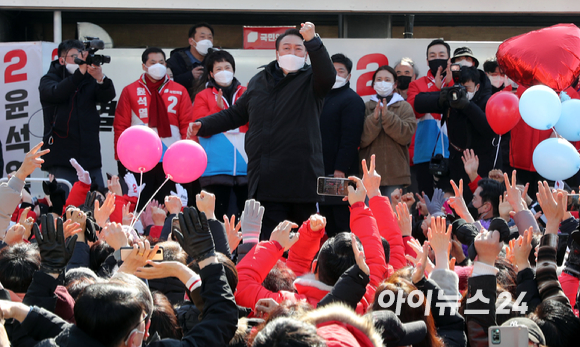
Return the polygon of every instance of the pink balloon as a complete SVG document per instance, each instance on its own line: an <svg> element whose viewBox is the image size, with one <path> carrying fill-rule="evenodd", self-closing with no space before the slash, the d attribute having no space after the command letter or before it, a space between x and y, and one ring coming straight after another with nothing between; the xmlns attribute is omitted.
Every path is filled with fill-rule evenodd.
<svg viewBox="0 0 580 347"><path fill-rule="evenodd" d="M171 145L166 151L163 158L163 164L164 172L169 176L171 180L177 183L189 183L199 178L205 170L207 165L207 156L205 150L196 142L192 140L180 140Z"/></svg>
<svg viewBox="0 0 580 347"><path fill-rule="evenodd" d="M135 172L147 172L154 168L160 161L163 153L162 148L162 143L157 133L149 127L141 125L137 125L127 128L120 136L117 143L117 152L120 162L129 170Z"/></svg>

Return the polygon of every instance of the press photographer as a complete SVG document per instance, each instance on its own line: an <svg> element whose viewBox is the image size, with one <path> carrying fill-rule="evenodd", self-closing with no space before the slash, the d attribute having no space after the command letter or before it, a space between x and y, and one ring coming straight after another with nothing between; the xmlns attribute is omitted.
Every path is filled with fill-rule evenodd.
<svg viewBox="0 0 580 347"><path fill-rule="evenodd" d="M425 113L430 112L443 114L442 121L447 122L449 145L449 177L457 183L461 179L469 183L469 177L465 171L462 156L465 149L472 149L479 160L478 174L482 177L486 177L490 170L494 169L494 163L497 147L497 136L491 128L486 118L485 109L487 102L491 95L491 84L483 71L478 70L474 67L461 66L454 64L450 68L454 82L454 86L442 88L440 92L421 93L416 96L415 108L417 112ZM466 201L471 201L472 195L470 189L464 189L464 197ZM501 155L497 159L496 167L501 167Z"/></svg>
<svg viewBox="0 0 580 347"><path fill-rule="evenodd" d="M58 46L58 59L52 62L48 73L41 79L39 88L44 117L44 124L43 149L51 149L50 153L46 155L42 169L52 174L57 178L65 179L73 183L78 180L76 171L69 162L69 158L76 158L81 166L90 173L91 179L101 187L105 187L101 171L102 164L99 137L100 116L96 108L96 103L107 103L115 97L115 91L112 81L103 74L101 64L110 62L110 57L93 54L104 47L103 41L93 38L88 38L84 43L77 40L65 40Z"/></svg>

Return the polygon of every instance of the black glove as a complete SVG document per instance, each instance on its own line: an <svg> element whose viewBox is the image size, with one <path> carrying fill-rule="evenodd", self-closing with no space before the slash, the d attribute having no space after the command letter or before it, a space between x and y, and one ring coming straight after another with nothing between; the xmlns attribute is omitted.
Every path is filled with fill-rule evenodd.
<svg viewBox="0 0 580 347"><path fill-rule="evenodd" d="M61 216L66 202L66 194L64 190L60 187L56 180L49 182L43 181L42 186L43 184L43 189L44 193L50 197L50 201L52 205L49 209L49 213L55 213Z"/></svg>
<svg viewBox="0 0 580 347"><path fill-rule="evenodd" d="M37 224L33 224L33 232L37 241L41 259L41 271L48 273L62 273L71 257L75 247L78 236L74 235L65 243L63 228L63 223L61 218L57 218L56 231L53 217L50 214L41 216L41 223L42 233L40 232Z"/></svg>
<svg viewBox="0 0 580 347"><path fill-rule="evenodd" d="M85 237L86 241L94 242L98 241L98 239L96 233L96 229L100 229L92 219L87 216L86 222L85 233Z"/></svg>
<svg viewBox="0 0 580 347"><path fill-rule="evenodd" d="M173 219L172 233L186 253L198 262L207 258L215 255L215 248L213 239L205 213L199 212L194 207L187 207Z"/></svg>
<svg viewBox="0 0 580 347"><path fill-rule="evenodd" d="M94 210L95 199L96 200L98 199L102 207L102 201L99 200L102 200L97 198L97 193L95 192L88 192L84 204L80 206L79 207L80 210L86 213L90 212L92 214Z"/></svg>
<svg viewBox="0 0 580 347"><path fill-rule="evenodd" d="M466 92L464 88L461 88L458 96L457 100L449 100L449 104L451 108L458 109L463 109L468 106L470 102L467 98Z"/></svg>
<svg viewBox="0 0 580 347"><path fill-rule="evenodd" d="M450 88L448 87L446 87L441 89L438 102L438 106L441 108L444 108L448 101L448 92Z"/></svg>

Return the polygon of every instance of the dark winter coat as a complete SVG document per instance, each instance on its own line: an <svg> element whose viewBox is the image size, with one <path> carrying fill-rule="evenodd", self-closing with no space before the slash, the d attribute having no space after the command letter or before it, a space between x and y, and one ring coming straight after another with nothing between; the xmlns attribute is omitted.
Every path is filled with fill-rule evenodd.
<svg viewBox="0 0 580 347"><path fill-rule="evenodd" d="M196 62L192 63L186 52L191 48L189 46L182 48L175 49L170 53L170 57L167 61L167 64L173 74L173 80L183 86L188 90L192 87L194 80L192 72L193 68L199 66L203 66L203 62L201 63Z"/></svg>
<svg viewBox="0 0 580 347"><path fill-rule="evenodd" d="M44 161L43 170L47 170L54 166L71 167L69 160L74 157L85 170L97 169L102 167L99 137L100 117L96 107L97 103L107 103L115 98L115 90L111 79L105 77L103 84L98 84L94 78L87 73L83 75L78 69L72 75L56 60L51 63L48 73L42 77L39 85L40 97L44 115L44 124L43 149L51 149L50 153L43 156Z"/></svg>
<svg viewBox="0 0 580 347"><path fill-rule="evenodd" d="M245 139L245 149L248 156L248 197L264 201L296 203L318 202L317 187L317 177L324 175L321 135L319 120L325 96L331 89L335 81L336 71L326 49L318 37L304 43L313 66L306 65L296 72L284 76L276 60L270 63L249 82L247 90L233 106L216 114L199 119L202 124L198 136L210 136L250 123Z"/></svg>

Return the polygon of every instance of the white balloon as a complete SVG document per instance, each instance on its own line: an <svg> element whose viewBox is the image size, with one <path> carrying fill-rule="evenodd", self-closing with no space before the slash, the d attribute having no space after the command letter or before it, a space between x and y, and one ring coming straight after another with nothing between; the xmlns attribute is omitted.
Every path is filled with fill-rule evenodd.
<svg viewBox="0 0 580 347"><path fill-rule="evenodd" d="M571 143L564 139L558 138L550 138L541 142L535 149L533 155L533 163L537 172L546 179L555 181L568 179L577 173L580 168L580 155L575 147Z"/></svg>
<svg viewBox="0 0 580 347"><path fill-rule="evenodd" d="M561 110L561 115L558 121L555 126L555 128L559 135L570 141L580 141L580 100L576 99L570 99L562 103Z"/></svg>
<svg viewBox="0 0 580 347"><path fill-rule="evenodd" d="M526 90L521 96L519 104L519 109L522 119L532 128L540 130L546 130L551 128L557 123L561 113L561 109L562 105L557 93L549 87L542 85L536 85Z"/></svg>

